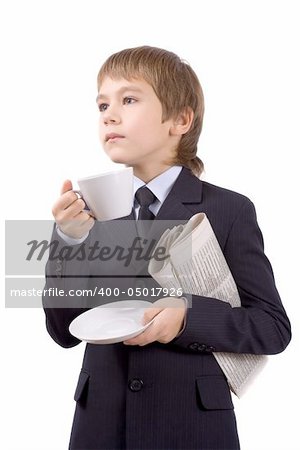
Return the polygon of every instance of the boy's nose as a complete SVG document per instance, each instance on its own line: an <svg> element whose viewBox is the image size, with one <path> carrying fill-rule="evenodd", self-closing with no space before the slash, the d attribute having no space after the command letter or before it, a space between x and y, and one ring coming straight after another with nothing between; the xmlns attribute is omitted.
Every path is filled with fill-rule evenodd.
<svg viewBox="0 0 300 450"><path fill-rule="evenodd" d="M114 123L119 123L120 121L120 115L116 112L118 111L113 110L110 108L106 110L103 115L103 119L105 124Z"/></svg>

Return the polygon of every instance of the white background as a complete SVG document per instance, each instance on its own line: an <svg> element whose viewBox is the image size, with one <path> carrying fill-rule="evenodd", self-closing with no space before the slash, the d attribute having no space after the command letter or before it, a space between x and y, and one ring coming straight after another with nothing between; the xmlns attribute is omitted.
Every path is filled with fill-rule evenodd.
<svg viewBox="0 0 300 450"><path fill-rule="evenodd" d="M1 63L0 76L2 187L2 212L6 219L51 219L51 207L58 195L63 180L69 177L73 180L109 169L112 165L103 154L97 139L96 77L99 67L111 53L127 47L147 44L166 48L175 52L188 61L197 72L203 86L206 102L204 129L199 145L199 155L206 165L205 180L240 192L250 197L256 205L259 223L264 235L266 252L272 263L279 291L293 326L293 341L284 353L271 357L266 368L242 399L235 401L242 450L296 450L299 446L299 344L299 197L297 156L299 152L299 113L300 97L299 44L300 40L298 2L286 0L234 1L178 1L98 1L88 0L16 1L1 1L0 21ZM0 438L0 447L5 450L63 450L67 448L74 407L73 395L83 355L84 345L67 350L56 345L46 333L42 309L6 309L2 306L1 314L2 352L1 406L5 421Z"/></svg>

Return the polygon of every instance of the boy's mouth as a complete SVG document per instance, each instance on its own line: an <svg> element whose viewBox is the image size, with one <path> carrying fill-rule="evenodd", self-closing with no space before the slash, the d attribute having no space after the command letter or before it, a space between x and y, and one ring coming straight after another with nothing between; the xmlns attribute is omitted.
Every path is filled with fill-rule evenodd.
<svg viewBox="0 0 300 450"><path fill-rule="evenodd" d="M110 134L106 134L105 139L106 142L111 141L113 141L119 139L126 137L125 136L115 133L108 133Z"/></svg>

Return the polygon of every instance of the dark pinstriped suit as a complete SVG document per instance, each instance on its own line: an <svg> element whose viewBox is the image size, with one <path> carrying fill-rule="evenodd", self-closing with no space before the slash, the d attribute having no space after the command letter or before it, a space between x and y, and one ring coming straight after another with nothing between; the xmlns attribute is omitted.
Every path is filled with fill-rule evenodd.
<svg viewBox="0 0 300 450"><path fill-rule="evenodd" d="M236 309L217 299L193 296L192 307L188 309L185 331L168 345L156 343L143 347L125 346L121 343L112 345L87 345L75 396L77 404L71 436L70 450L126 449L135 450L169 449L233 450L239 448L234 411L228 386L221 370L212 355L212 351L264 354L274 354L284 350L290 339L290 325L275 286L271 267L264 254L262 237L257 224L253 204L244 196L201 181L184 168L160 210L156 219L188 219L197 212L205 212L211 223L239 289L242 307ZM72 347L80 342L68 333L68 324L83 310L79 309L58 309L54 307L61 301L58 297L45 305L48 332L54 340L64 347ZM72 287L79 281L59 276L77 272L67 261L48 261L47 275L59 274L58 278L47 278L47 287Z"/></svg>

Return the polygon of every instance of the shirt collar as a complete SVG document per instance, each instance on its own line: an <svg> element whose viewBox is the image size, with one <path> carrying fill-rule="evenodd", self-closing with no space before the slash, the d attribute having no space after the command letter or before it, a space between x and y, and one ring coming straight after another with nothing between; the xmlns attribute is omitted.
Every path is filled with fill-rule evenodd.
<svg viewBox="0 0 300 450"><path fill-rule="evenodd" d="M182 166L172 166L164 172L153 179L147 184L136 176L134 176L134 187L133 191L134 197L136 192L139 188L143 186L147 186L153 193L157 198L160 203L163 203L173 186L182 169Z"/></svg>

